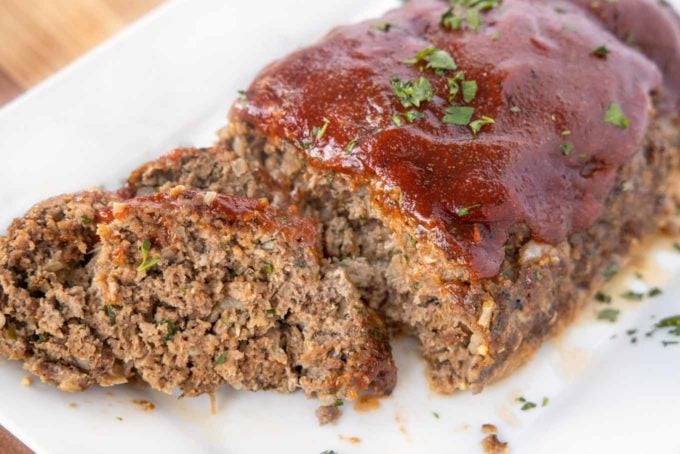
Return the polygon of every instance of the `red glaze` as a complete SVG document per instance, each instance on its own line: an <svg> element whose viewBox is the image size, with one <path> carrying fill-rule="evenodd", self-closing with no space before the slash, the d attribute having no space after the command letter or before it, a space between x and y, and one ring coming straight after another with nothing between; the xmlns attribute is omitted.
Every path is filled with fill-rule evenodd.
<svg viewBox="0 0 680 454"><path fill-rule="evenodd" d="M665 112L676 112L680 103L680 19L670 5L658 0L618 0L614 2L603 0L596 1L590 0L571 0L587 9L605 25L608 29L622 40L637 48L649 58L656 63L663 73L664 79L664 92L659 106Z"/></svg>
<svg viewBox="0 0 680 454"><path fill-rule="evenodd" d="M450 258L468 265L474 277L491 277L498 274L510 228L526 223L535 239L557 244L572 233L588 228L599 216L604 201L616 183L616 172L642 145L651 106L649 92L663 83L658 68L640 53L617 39L581 8L566 1L506 0L501 7L483 15L485 23L479 32L445 30L438 24L448 5L442 1L413 1L379 19L336 29L320 42L266 68L247 91L248 103L235 103L231 116L252 124L270 138L291 141L306 150L312 163L326 169L348 173L360 181L374 181L375 196L380 202L387 191L402 190L400 213L423 227ZM449 104L446 81L455 71L440 75L403 62L430 45L449 52L469 79L476 80L480 90L470 105L476 109L474 118L484 115L495 119L495 124L484 126L476 139L467 127L444 124L441 120ZM405 112L390 84L392 74L404 81L425 77L431 82L436 97L420 106L425 118L397 127L391 122L392 114ZM616 100L631 122L626 130L604 122L605 111ZM591 55L592 49L604 44L611 52L605 60ZM330 122L322 139L315 139L311 129L322 126L326 117ZM560 146L567 140L575 147L570 156L565 156ZM394 24L388 31L379 31L374 25L386 22ZM349 152L343 151L354 138L357 145ZM477 206L461 217L460 208Z"/></svg>

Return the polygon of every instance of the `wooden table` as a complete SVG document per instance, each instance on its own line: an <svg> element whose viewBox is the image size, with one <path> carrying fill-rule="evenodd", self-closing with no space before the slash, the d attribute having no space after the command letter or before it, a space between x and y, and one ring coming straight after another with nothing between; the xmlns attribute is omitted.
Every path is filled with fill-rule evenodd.
<svg viewBox="0 0 680 454"><path fill-rule="evenodd" d="M0 77L0 107L67 64L125 26L164 0L0 0ZM32 452L0 426L0 454L26 454Z"/></svg>

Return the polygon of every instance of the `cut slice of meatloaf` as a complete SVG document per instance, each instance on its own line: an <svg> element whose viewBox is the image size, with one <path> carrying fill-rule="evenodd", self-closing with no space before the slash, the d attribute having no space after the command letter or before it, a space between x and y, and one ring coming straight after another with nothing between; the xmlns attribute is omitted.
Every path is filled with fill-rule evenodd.
<svg viewBox="0 0 680 454"><path fill-rule="evenodd" d="M225 383L239 389L251 390L272 389L289 393L300 388L327 404L338 398L354 399L359 393L389 394L395 384L396 374L384 325L372 310L364 306L342 268L321 266L313 224L305 220L292 218L260 201L206 192L195 192L180 186L164 192L113 204L112 222L98 227L102 243L95 268L95 285L101 298L97 328L117 356L133 363L140 376L153 387L170 394L176 387L189 396L210 392Z"/></svg>
<svg viewBox="0 0 680 454"><path fill-rule="evenodd" d="M92 274L91 260L97 245L96 228L100 220L99 212L111 200L107 192L89 191L71 195L58 196L36 205L22 218L15 220L9 228L6 237L0 240L0 355L11 359L24 361L24 367L45 382L56 386L65 391L81 391L94 384L108 386L124 382L130 371L114 358L110 350L91 329L93 311L98 310L90 290Z"/></svg>
<svg viewBox="0 0 680 454"><path fill-rule="evenodd" d="M466 389L478 390L517 367L550 335L569 322L611 271L624 262L639 239L657 230L673 206L668 187L678 175L678 121L668 102L677 99L666 71L658 65L608 31L594 16L574 3L565 1L509 0L479 9L480 24L456 23L453 18L464 17L461 5L440 1L413 0L379 19L336 29L320 42L267 67L246 91L247 102L236 102L221 142L257 164L297 195L301 212L319 221L324 255L344 268L368 301L391 323L417 335L429 364L433 387L442 392ZM656 18L646 15L647 29L654 29ZM648 8L663 8L650 0Z"/></svg>
<svg viewBox="0 0 680 454"><path fill-rule="evenodd" d="M230 148L219 145L211 148L179 148L157 159L142 165L131 174L127 182L126 192L128 196L136 195L141 196L147 195L181 185L191 188L250 198L268 198L274 206L285 206L288 202L288 192L282 190L279 183L273 180L257 161L247 160Z"/></svg>

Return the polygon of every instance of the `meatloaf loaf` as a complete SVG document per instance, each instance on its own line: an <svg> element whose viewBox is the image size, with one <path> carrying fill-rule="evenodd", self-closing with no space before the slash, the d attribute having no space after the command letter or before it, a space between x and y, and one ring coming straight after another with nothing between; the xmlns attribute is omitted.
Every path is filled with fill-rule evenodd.
<svg viewBox="0 0 680 454"><path fill-rule="evenodd" d="M288 393L299 388L329 404L338 399L355 399L359 393L388 394L394 386L396 377L384 324L362 301L341 267L321 267L313 223L287 216L260 200L246 199L209 192L193 192L179 185L172 190L113 204L112 221L97 228L102 244L96 259L94 281L98 294L97 329L118 358L131 362L142 378L156 389L170 393L177 387L190 396L213 391L223 383L247 390L274 389Z"/></svg>
<svg viewBox="0 0 680 454"><path fill-rule="evenodd" d="M230 123L221 133L222 143L266 171L320 227L324 256L345 268L365 299L395 327L417 335L429 364L433 387L442 392L466 389L478 390L517 367L550 335L569 322L607 276L628 257L639 238L654 232L674 207L668 187L678 170L677 108L680 54L678 19L667 6L652 0L610 2L521 0L465 1L413 0L381 18L334 30L318 44L298 51L264 69L231 110Z"/></svg>

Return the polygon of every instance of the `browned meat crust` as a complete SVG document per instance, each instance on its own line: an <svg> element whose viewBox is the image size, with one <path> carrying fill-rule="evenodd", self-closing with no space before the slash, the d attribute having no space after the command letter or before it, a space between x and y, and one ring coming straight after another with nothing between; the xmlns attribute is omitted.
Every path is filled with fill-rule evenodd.
<svg viewBox="0 0 680 454"><path fill-rule="evenodd" d="M92 330L91 323L96 309L90 289L92 273L89 264L97 242L96 230L99 220L98 211L109 202L111 196L99 190L52 198L35 206L25 217L14 221L8 230L7 237L0 240L0 326L2 333L0 340L0 355L25 362L25 367L44 381L66 391L80 391L94 384L107 386L125 382L129 372Z"/></svg>
<svg viewBox="0 0 680 454"><path fill-rule="evenodd" d="M164 193L114 204L112 223L98 226L102 244L97 258L95 284L101 297L96 327L117 356L133 363L142 378L155 388L169 393L178 386L186 396L209 392L224 383L246 390L274 389L287 392L300 388L326 402L341 398L353 399L360 393L389 394L397 379L383 323L364 306L342 269L321 269L313 226L305 221L292 219L261 202L220 195L213 192L197 193L178 187Z"/></svg>

